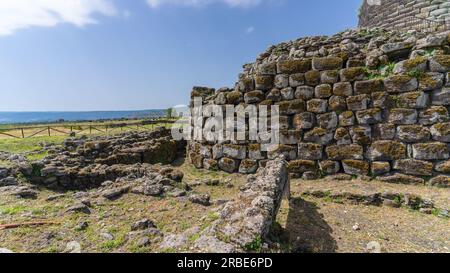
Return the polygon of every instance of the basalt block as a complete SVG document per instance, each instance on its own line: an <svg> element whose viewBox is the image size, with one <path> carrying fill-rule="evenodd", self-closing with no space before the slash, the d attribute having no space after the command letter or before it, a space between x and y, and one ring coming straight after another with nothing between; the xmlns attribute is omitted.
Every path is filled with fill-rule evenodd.
<svg viewBox="0 0 450 273"><path fill-rule="evenodd" d="M431 106L431 107L425 110L419 112L419 123L423 125L433 125L433 124L446 121L449 117L449 114L447 108L443 106Z"/></svg>
<svg viewBox="0 0 450 273"><path fill-rule="evenodd" d="M340 70L340 77L341 81L348 82L358 81L363 80L366 76L366 69L363 67L350 67L352 68L347 68Z"/></svg>
<svg viewBox="0 0 450 273"><path fill-rule="evenodd" d="M352 139L349 132L348 132L347 128L343 127L341 127L336 129L334 136L335 142L336 140L337 145L347 145L352 144Z"/></svg>
<svg viewBox="0 0 450 273"><path fill-rule="evenodd" d="M255 88L258 90L269 90L273 88L274 84L274 77L270 75L256 75L255 78Z"/></svg>
<svg viewBox="0 0 450 273"><path fill-rule="evenodd" d="M432 137L433 140L444 142L450 142L450 123L448 122L444 123L440 123L433 125L430 129L430 130Z"/></svg>
<svg viewBox="0 0 450 273"><path fill-rule="evenodd" d="M441 88L443 89L438 89L433 91L432 94L431 104L434 105L442 106L446 106L450 105L450 88Z"/></svg>
<svg viewBox="0 0 450 273"><path fill-rule="evenodd" d="M444 160L449 158L449 151L448 147L446 143L437 142L434 142L430 143L417 143L412 145L412 154L413 158L421 160Z"/></svg>
<svg viewBox="0 0 450 273"><path fill-rule="evenodd" d="M417 90L418 86L418 80L415 78L411 77L407 75L396 75L389 77L384 80L384 84L385 88L388 93L400 93L413 91Z"/></svg>
<svg viewBox="0 0 450 273"><path fill-rule="evenodd" d="M295 94L295 98L300 99L302 99L306 101L312 99L314 96L314 88L309 86L298 86L296 89Z"/></svg>
<svg viewBox="0 0 450 273"><path fill-rule="evenodd" d="M278 62L277 67L278 73L281 74L287 74L304 73L310 70L311 68L311 60L307 59L303 59L305 60L287 60Z"/></svg>
<svg viewBox="0 0 450 273"><path fill-rule="evenodd" d="M323 161L320 161L319 164L320 171L328 175L332 175L337 174L340 170L340 165L338 161L327 160Z"/></svg>
<svg viewBox="0 0 450 273"><path fill-rule="evenodd" d="M381 109L377 108L372 108L370 109L358 111L356 113L356 117L359 124L366 125L374 124L379 123L383 121L382 117L382 113Z"/></svg>
<svg viewBox="0 0 450 273"><path fill-rule="evenodd" d="M298 146L298 159L307 160L319 160L323 158L323 146L318 144L312 143L299 143Z"/></svg>
<svg viewBox="0 0 450 273"><path fill-rule="evenodd" d="M354 127L350 127L350 134L354 144L355 143L361 145L368 145L371 143L372 135L372 131L370 126L356 126Z"/></svg>
<svg viewBox="0 0 450 273"><path fill-rule="evenodd" d="M389 162L377 161L371 163L371 174L375 176L378 176L386 174L390 172L391 171L391 167Z"/></svg>
<svg viewBox="0 0 450 273"><path fill-rule="evenodd" d="M245 159L246 157L246 148L245 146L229 144L224 144L223 147L223 155L226 157L237 159Z"/></svg>
<svg viewBox="0 0 450 273"><path fill-rule="evenodd" d="M249 159L246 159L242 160L239 166L239 173L246 174L251 174L256 173L256 172L258 169L258 161L256 160Z"/></svg>
<svg viewBox="0 0 450 273"><path fill-rule="evenodd" d="M325 113L327 110L328 106L328 102L327 100L319 99L312 99L307 102L307 110L308 112L317 113Z"/></svg>
<svg viewBox="0 0 450 273"><path fill-rule="evenodd" d="M421 91L417 91L415 92L411 92L400 94L396 99L397 103L397 107L404 108L408 108L421 109L426 107L429 103L429 95Z"/></svg>
<svg viewBox="0 0 450 273"><path fill-rule="evenodd" d="M430 91L442 88L444 83L444 74L435 72L430 72L428 73L424 73L419 79L419 89L425 91Z"/></svg>
<svg viewBox="0 0 450 273"><path fill-rule="evenodd" d="M407 150L406 146L402 143L397 141L382 140L373 142L368 151L368 156L370 160L374 161L378 161L397 160L406 158Z"/></svg>
<svg viewBox="0 0 450 273"><path fill-rule="evenodd" d="M339 81L339 72L336 70L328 70L326 71L322 71L321 74L321 83L324 84L333 84Z"/></svg>
<svg viewBox="0 0 450 273"><path fill-rule="evenodd" d="M307 160L293 160L288 163L288 170L290 173L301 174L308 172L316 171L317 169L317 165L315 161Z"/></svg>
<svg viewBox="0 0 450 273"><path fill-rule="evenodd" d="M383 92L384 90L384 85L383 81L378 79L373 79L375 80L356 81L355 84L354 88L355 92L356 95L363 94L370 94L378 92Z"/></svg>
<svg viewBox="0 0 450 273"><path fill-rule="evenodd" d="M363 158L363 147L359 145L351 144L353 145L333 145L326 147L326 153L329 159L334 160L342 160L347 159L362 160Z"/></svg>
<svg viewBox="0 0 450 273"><path fill-rule="evenodd" d="M320 70L318 71L341 69L343 66L343 62L342 58L336 57L325 57L321 58L313 58L312 62L312 66L314 70Z"/></svg>
<svg viewBox="0 0 450 273"><path fill-rule="evenodd" d="M418 111L414 109L400 108L395 108L390 110L388 120L389 123L400 125L408 125L415 124L417 121L418 116L417 112Z"/></svg>
<svg viewBox="0 0 450 273"><path fill-rule="evenodd" d="M329 107L328 107L330 111L340 111L340 112L348 110L347 109L347 105L346 100L344 97L340 96L334 96L331 96L328 103L329 105Z"/></svg>
<svg viewBox="0 0 450 273"><path fill-rule="evenodd" d="M405 159L401 160L398 160L394 162L394 170L400 171L401 172L405 174L413 175L426 176L431 176L432 174L433 168L433 164L429 162L420 160L412 159Z"/></svg>
<svg viewBox="0 0 450 273"><path fill-rule="evenodd" d="M314 127L315 121L315 115L312 113L308 112L304 112L294 116L293 121L294 127L297 129L310 129Z"/></svg>
<svg viewBox="0 0 450 273"><path fill-rule="evenodd" d="M233 173L237 171L238 170L239 162L240 161L230 158L225 157L220 159L218 165L220 169L220 170L224 171L228 173Z"/></svg>
<svg viewBox="0 0 450 273"><path fill-rule="evenodd" d="M264 100L265 99L265 95L264 92L256 90L257 91L254 91L248 92L244 94L244 102L248 104L253 104L258 103Z"/></svg>
<svg viewBox="0 0 450 273"><path fill-rule="evenodd" d="M370 100L368 96L366 94L362 94L362 95L351 96L347 98L347 108L352 111L355 111L364 110L368 108L368 104Z"/></svg>
<svg viewBox="0 0 450 273"><path fill-rule="evenodd" d="M339 116L339 125L344 127L349 126L353 126L355 123L355 116L353 112L351 111L344 111L346 112L342 112Z"/></svg>
<svg viewBox="0 0 450 273"><path fill-rule="evenodd" d="M305 84L309 86L315 86L319 84L320 84L320 78L321 76L319 71L315 70L311 70L305 73Z"/></svg>
<svg viewBox="0 0 450 273"><path fill-rule="evenodd" d="M396 126L393 124L385 123L381 123L374 126L373 127L373 133L372 135L374 139L381 140L392 140L395 138L396 130Z"/></svg>
<svg viewBox="0 0 450 273"><path fill-rule="evenodd" d="M298 73L290 75L289 80L289 85L294 88L301 86L305 84L305 77L304 73Z"/></svg>
<svg viewBox="0 0 450 273"><path fill-rule="evenodd" d="M343 160L342 163L344 171L346 174L355 175L368 175L369 173L369 169L370 167L368 162L360 160Z"/></svg>
<svg viewBox="0 0 450 273"><path fill-rule="evenodd" d="M338 117L336 113L334 112L330 112L328 113L322 114L318 114L317 117L317 121L320 127L329 130L334 129L337 127L338 123Z"/></svg>
<svg viewBox="0 0 450 273"><path fill-rule="evenodd" d="M332 86L329 84L323 84L316 86L315 91L315 96L316 98L323 99L328 98L332 96Z"/></svg>
<svg viewBox="0 0 450 273"><path fill-rule="evenodd" d="M398 126L397 129L397 137L400 141L405 142L411 143L418 142L424 142L429 140L431 135L429 129L420 125L405 125L403 126Z"/></svg>
<svg viewBox="0 0 450 273"><path fill-rule="evenodd" d="M330 131L322 128L317 127L305 133L304 137L304 141L317 143L321 145L328 145L333 139L333 132Z"/></svg>
<svg viewBox="0 0 450 273"><path fill-rule="evenodd" d="M450 186L450 176L439 175L441 176L437 176L429 180L428 183L431 187L432 186L444 188L449 188Z"/></svg>
<svg viewBox="0 0 450 273"><path fill-rule="evenodd" d="M285 74L280 74L275 76L274 83L275 88L281 89L285 88L289 86L289 75Z"/></svg>
<svg viewBox="0 0 450 273"><path fill-rule="evenodd" d="M333 93L334 95L346 97L354 95L353 94L353 88L350 82L340 82L333 85Z"/></svg>
<svg viewBox="0 0 450 273"><path fill-rule="evenodd" d="M430 59L429 66L431 71L434 72L446 73L447 72L450 70L450 55L436 55Z"/></svg>

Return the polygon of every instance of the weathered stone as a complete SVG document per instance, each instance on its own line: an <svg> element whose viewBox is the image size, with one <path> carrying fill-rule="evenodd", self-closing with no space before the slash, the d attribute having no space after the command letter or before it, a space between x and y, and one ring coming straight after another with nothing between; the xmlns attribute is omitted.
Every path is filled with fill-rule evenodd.
<svg viewBox="0 0 450 273"><path fill-rule="evenodd" d="M132 224L131 229L131 231L144 230L151 228L156 228L156 226L152 220L147 219L143 219L141 220L136 222Z"/></svg>
<svg viewBox="0 0 450 273"><path fill-rule="evenodd" d="M204 99L210 96L214 95L215 91L215 89L204 87L199 87L195 86L197 87L193 87L191 94L191 98L200 97L201 97Z"/></svg>
<svg viewBox="0 0 450 273"><path fill-rule="evenodd" d="M223 145L221 144L214 144L216 145L212 146L212 158L218 160L216 159L221 159L219 158L223 157Z"/></svg>
<svg viewBox="0 0 450 273"><path fill-rule="evenodd" d="M275 88L281 89L285 88L289 86L289 75L285 74L280 74L275 76L274 84Z"/></svg>
<svg viewBox="0 0 450 273"><path fill-rule="evenodd" d="M449 119L449 114L447 108L443 106L431 106L431 107L425 110L419 112L419 123L423 125L431 125L439 122L443 122Z"/></svg>
<svg viewBox="0 0 450 273"><path fill-rule="evenodd" d="M286 88L285 88L280 91L282 101L283 100L290 100L294 99L294 89L290 87Z"/></svg>
<svg viewBox="0 0 450 273"><path fill-rule="evenodd" d="M315 97L321 99L328 98L332 96L332 88L330 84L322 84L315 87Z"/></svg>
<svg viewBox="0 0 450 273"><path fill-rule="evenodd" d="M311 66L311 60L305 59L303 60L290 60L280 61L277 65L277 69L279 74L287 74L304 73L310 70Z"/></svg>
<svg viewBox="0 0 450 273"><path fill-rule="evenodd" d="M322 71L321 74L321 83L324 84L333 84L339 81L339 72L336 70L328 70L326 71Z"/></svg>
<svg viewBox="0 0 450 273"><path fill-rule="evenodd" d="M294 145L300 142L302 137L302 133L301 130L282 130L279 135L280 139L280 144L293 145Z"/></svg>
<svg viewBox="0 0 450 273"><path fill-rule="evenodd" d="M355 95L366 94L370 94L378 92L383 92L384 90L384 85L383 81L378 79L373 79L375 80L356 81L354 87Z"/></svg>
<svg viewBox="0 0 450 273"><path fill-rule="evenodd" d="M309 86L298 86L295 93L295 98L299 99L308 100L312 99L314 96L314 88Z"/></svg>
<svg viewBox="0 0 450 273"><path fill-rule="evenodd" d="M446 73L447 72L450 70L450 55L436 55L431 58L429 62L429 66L431 71L434 72Z"/></svg>
<svg viewBox="0 0 450 273"><path fill-rule="evenodd" d="M428 105L429 101L429 95L421 91L417 91L415 92L411 92L398 95L398 96L396 100L397 107L404 108L412 108L419 109L424 108Z"/></svg>
<svg viewBox="0 0 450 273"><path fill-rule="evenodd" d="M243 92L247 92L251 91L255 89L255 84L253 78L244 78L239 81L237 85L238 89L238 91Z"/></svg>
<svg viewBox="0 0 450 273"><path fill-rule="evenodd" d="M227 99L226 97L227 93L223 92L217 94L215 99L214 102L217 105L226 105L227 103Z"/></svg>
<svg viewBox="0 0 450 273"><path fill-rule="evenodd" d="M268 148L268 158L272 160L280 156L278 155L283 155L286 159L287 160L295 160L297 157L297 148L287 145L280 144L278 145L273 145Z"/></svg>
<svg viewBox="0 0 450 273"><path fill-rule="evenodd" d="M391 163L387 162L376 161L371 163L371 174L375 176L379 176L390 172L391 168L390 164Z"/></svg>
<svg viewBox="0 0 450 273"><path fill-rule="evenodd" d="M405 145L396 141L382 140L373 142L369 149L368 154L369 159L373 161L397 160L406 158L407 149Z"/></svg>
<svg viewBox="0 0 450 273"><path fill-rule="evenodd" d="M418 125L405 125L403 126L398 126L397 129L397 137L400 141L404 142L408 142L412 143L417 142L424 142L429 140L430 138L430 131L425 127Z"/></svg>
<svg viewBox="0 0 450 273"><path fill-rule="evenodd" d="M335 112L331 112L323 114L318 114L317 117L317 121L320 127L326 129L331 130L329 129L334 129L337 127L338 123L338 117Z"/></svg>
<svg viewBox="0 0 450 273"><path fill-rule="evenodd" d="M373 107L376 107L382 109L388 109L393 107L395 103L392 96L385 92L376 92L371 94L372 103Z"/></svg>
<svg viewBox="0 0 450 273"><path fill-rule="evenodd" d="M369 101L369 99L367 95L366 94L362 94L362 95L351 96L347 98L347 106L348 110L355 111L363 110L367 109Z"/></svg>
<svg viewBox="0 0 450 273"><path fill-rule="evenodd" d="M320 84L320 72L316 70L311 70L305 73L305 81L306 85L312 86L316 86L316 85Z"/></svg>
<svg viewBox="0 0 450 273"><path fill-rule="evenodd" d="M236 159L245 159L246 157L246 147L244 146L229 144L224 144L223 147L223 154L224 156Z"/></svg>
<svg viewBox="0 0 450 273"><path fill-rule="evenodd" d="M256 173L256 172L258 168L258 162L257 160L245 159L241 161L239 168L239 173L245 174L249 174Z"/></svg>
<svg viewBox="0 0 450 273"><path fill-rule="evenodd" d="M389 43L383 44L380 48L383 53L393 57L405 54L405 52L409 52L413 47L415 45L411 42L396 42L392 43Z"/></svg>
<svg viewBox="0 0 450 273"><path fill-rule="evenodd" d="M382 140L392 140L395 138L396 128L394 124L383 123L381 124L377 124L374 126L373 127L373 135L372 133L373 139Z"/></svg>
<svg viewBox="0 0 450 273"><path fill-rule="evenodd" d="M315 171L317 170L317 166L315 161L307 160L293 160L288 163L288 167L287 167L289 172L292 173L300 174L311 171Z"/></svg>
<svg viewBox="0 0 450 273"><path fill-rule="evenodd" d="M412 154L413 158L421 160L444 160L450 158L449 151L447 144L438 142L434 142L432 143L417 143L412 145Z"/></svg>
<svg viewBox="0 0 450 273"><path fill-rule="evenodd" d="M388 122L393 124L402 125L407 125L414 124L418 121L417 120L418 115L416 110L414 109L398 108L394 108L389 111L389 115Z"/></svg>
<svg viewBox="0 0 450 273"><path fill-rule="evenodd" d="M340 112L347 110L347 106L345 98L341 96L332 96L329 100L329 110L332 111L342 111Z"/></svg>
<svg viewBox="0 0 450 273"><path fill-rule="evenodd" d="M342 160L347 159L362 160L363 158L363 147L359 145L351 144L353 145L334 145L326 147L326 153L329 159L334 160Z"/></svg>
<svg viewBox="0 0 450 273"><path fill-rule="evenodd" d="M364 125L368 125L382 122L382 114L381 109L377 108L372 108L370 109L358 111L356 112L356 116L358 123Z"/></svg>
<svg viewBox="0 0 450 273"><path fill-rule="evenodd" d="M350 67L352 68L347 68L340 70L340 77L341 81L346 82L348 82L359 81L364 79L366 75L366 69L363 67Z"/></svg>
<svg viewBox="0 0 450 273"><path fill-rule="evenodd" d="M304 140L308 142L312 142L317 143L321 145L328 145L333 139L333 132L331 132L325 129L316 127L310 131L306 132L304 136Z"/></svg>
<svg viewBox="0 0 450 273"><path fill-rule="evenodd" d="M218 161L214 159L211 159L205 158L203 162L203 165L204 169L214 171L218 171L219 167L218 165Z"/></svg>
<svg viewBox="0 0 450 273"><path fill-rule="evenodd" d="M440 123L433 125L430 129L430 130L432 137L433 140L444 142L450 142L450 123L448 122L444 123Z"/></svg>
<svg viewBox="0 0 450 273"><path fill-rule="evenodd" d="M424 73L419 79L419 89L425 91L430 91L438 89L442 87L444 82L444 75L440 73L434 72L430 72L428 73Z"/></svg>
<svg viewBox="0 0 450 273"><path fill-rule="evenodd" d="M347 145L352 144L352 139L347 129L343 127L339 127L341 128L337 128L334 135L334 139L336 140L337 145Z"/></svg>
<svg viewBox="0 0 450 273"><path fill-rule="evenodd" d="M333 85L333 93L334 95L346 97L354 95L353 94L353 89L351 83L347 82L340 82Z"/></svg>
<svg viewBox="0 0 450 273"><path fill-rule="evenodd" d="M325 113L327 110L328 106L328 102L327 100L319 99L312 99L307 102L307 110L308 112L317 113Z"/></svg>
<svg viewBox="0 0 450 273"><path fill-rule="evenodd" d="M303 73L298 73L290 75L289 79L289 83L290 87L296 88L297 87L305 84L305 78Z"/></svg>
<svg viewBox="0 0 450 273"><path fill-rule="evenodd" d="M281 101L281 91L278 89L273 89L266 95L266 99L272 101L272 102L276 102Z"/></svg>
<svg viewBox="0 0 450 273"><path fill-rule="evenodd" d="M81 213L90 214L91 212L89 208L89 207L82 203L78 203L78 204L73 205L67 208L66 211L66 212L70 212Z"/></svg>
<svg viewBox="0 0 450 273"><path fill-rule="evenodd" d="M418 86L418 82L416 78L413 78L407 75L394 75L384 80L384 84L385 88L388 93L400 93L413 91L417 90Z"/></svg>
<svg viewBox="0 0 450 273"><path fill-rule="evenodd" d="M417 57L399 62L395 65L393 72L396 74L409 73L407 72L416 71L425 72L427 68L428 61L426 57L420 56L418 57Z"/></svg>
<svg viewBox="0 0 450 273"><path fill-rule="evenodd" d="M328 175L332 175L338 173L340 170L340 163L336 161L326 160L324 161L320 161L319 163L319 167L322 172Z"/></svg>
<svg viewBox="0 0 450 273"><path fill-rule="evenodd" d="M352 111L348 111L341 113L339 116L339 125L344 127L349 126L353 126L355 123L355 117Z"/></svg>
<svg viewBox="0 0 450 273"><path fill-rule="evenodd" d="M256 75L255 78L255 87L257 90L261 90L266 91L264 90L269 90L272 88L273 88L274 81L274 77L269 75ZM228 100L229 102L229 98L227 98Z"/></svg>
<svg viewBox="0 0 450 273"><path fill-rule="evenodd" d="M234 173L238 168L238 161L233 159L224 157L219 160L219 168L223 171L230 173Z"/></svg>
<svg viewBox="0 0 450 273"><path fill-rule="evenodd" d="M434 90L432 93L432 100L431 104L434 105L442 106L446 106L450 105L450 88L441 88L443 89Z"/></svg>
<svg viewBox="0 0 450 273"><path fill-rule="evenodd" d="M355 175L368 175L369 171L369 163L359 160L342 160L343 169L346 174Z"/></svg>
<svg viewBox="0 0 450 273"><path fill-rule="evenodd" d="M450 160L448 160L436 164L435 169L436 171L441 173L450 174Z"/></svg>
<svg viewBox="0 0 450 273"><path fill-rule="evenodd" d="M318 160L322 159L323 155L323 149L322 145L317 144L313 143L299 143L298 146L298 159L305 160Z"/></svg>
<svg viewBox="0 0 450 273"><path fill-rule="evenodd" d="M259 160L265 159L264 154L263 156L261 145L259 144L249 144L248 147L248 152L249 156L248 156L250 159Z"/></svg>
<svg viewBox="0 0 450 273"><path fill-rule="evenodd" d="M262 64L258 66L258 73L264 75L273 75L277 74L277 64L275 63L265 63L267 64Z"/></svg>
<svg viewBox="0 0 450 273"><path fill-rule="evenodd" d="M343 61L341 58L335 57L326 57L322 58L313 58L312 62L312 66L314 70L320 70L318 71L326 70L330 70L341 69L343 65Z"/></svg>
<svg viewBox="0 0 450 273"><path fill-rule="evenodd" d="M188 198L192 203L201 205L205 206L209 206L211 204L210 201L210 196L207 194L191 194Z"/></svg>
<svg viewBox="0 0 450 273"><path fill-rule="evenodd" d="M295 129L299 129L297 130L304 129L309 129L313 128L315 121L315 119L314 114L313 114L309 112L304 112L294 116L293 122Z"/></svg>
<svg viewBox="0 0 450 273"><path fill-rule="evenodd" d="M350 135L352 139L353 143L361 145L366 145L370 144L372 136L371 129L371 127L367 126L358 126L354 127L350 127Z"/></svg>
<svg viewBox="0 0 450 273"><path fill-rule="evenodd" d="M248 92L244 94L244 102L248 104L251 104L258 103L264 100L265 98L265 94L261 91L258 90L254 91Z"/></svg>
<svg viewBox="0 0 450 273"><path fill-rule="evenodd" d="M445 176L441 175L442 176L438 176L434 177L428 181L428 183L430 186L434 186L444 188L449 188L450 186L450 178L449 176Z"/></svg>
<svg viewBox="0 0 450 273"><path fill-rule="evenodd" d="M432 175L433 165L432 163L425 161L418 160L412 159L405 159L401 160L398 160L394 162L394 167L393 165L394 170L397 170L405 174L424 176L430 176Z"/></svg>
<svg viewBox="0 0 450 273"><path fill-rule="evenodd" d="M423 184L425 183L424 179L413 176L401 174L397 173L399 174L389 175L391 176L379 177L378 179L383 182L389 183L408 184Z"/></svg>
<svg viewBox="0 0 450 273"><path fill-rule="evenodd" d="M227 103L234 105L238 104L243 101L243 97L242 93L237 91L233 91L226 94Z"/></svg>

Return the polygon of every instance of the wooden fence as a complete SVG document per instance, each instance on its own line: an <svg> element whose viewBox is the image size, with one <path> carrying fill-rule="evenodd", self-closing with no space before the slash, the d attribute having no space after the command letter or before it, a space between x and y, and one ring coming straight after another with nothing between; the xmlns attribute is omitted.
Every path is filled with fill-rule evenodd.
<svg viewBox="0 0 450 273"><path fill-rule="evenodd" d="M141 122L127 123L120 123L98 124L93 125L87 124L68 124L54 125L28 126L4 129L0 130L0 135L12 138L20 139L31 138L40 135L46 135L50 136L58 134L67 135L68 136L82 134L102 133L104 134L115 133L119 131L126 131L153 130L156 126L172 124L176 122L175 120L156 119L154 120L146 120Z"/></svg>

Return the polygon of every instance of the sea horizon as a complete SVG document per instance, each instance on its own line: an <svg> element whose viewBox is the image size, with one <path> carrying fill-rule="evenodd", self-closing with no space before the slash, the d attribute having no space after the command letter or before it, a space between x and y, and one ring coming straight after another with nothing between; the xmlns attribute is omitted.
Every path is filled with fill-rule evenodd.
<svg viewBox="0 0 450 273"><path fill-rule="evenodd" d="M0 111L0 124L6 125L7 124L16 124L39 123L71 121L96 121L101 120L124 119L151 118L156 118L165 116L167 110L163 109L148 109L144 110L116 110L104 111L100 110L86 111Z"/></svg>

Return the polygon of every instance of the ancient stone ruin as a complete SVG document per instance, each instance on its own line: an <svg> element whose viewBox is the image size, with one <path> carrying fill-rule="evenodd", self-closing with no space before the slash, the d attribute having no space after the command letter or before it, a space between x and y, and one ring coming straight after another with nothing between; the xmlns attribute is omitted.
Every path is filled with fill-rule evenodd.
<svg viewBox="0 0 450 273"><path fill-rule="evenodd" d="M380 27L386 29L413 29L431 31L436 31L450 29L450 2L443 0L365 0L360 8L359 21L359 27Z"/></svg>
<svg viewBox="0 0 450 273"><path fill-rule="evenodd" d="M360 29L346 31L330 37L307 37L273 46L259 56L255 63L245 65L234 88L222 88L218 90L195 87L191 97L202 97L203 105L241 105L278 105L280 109L280 145L272 145L267 152L262 151L263 140L229 141L221 144L204 140L189 142L189 159L196 167L229 172L254 173L269 160L283 154L289 162L288 169L291 175L308 179L339 173L362 176L379 176L383 181L448 186L450 181L449 157L450 129L449 117L450 95L450 32L433 33L388 31L377 29Z"/></svg>

